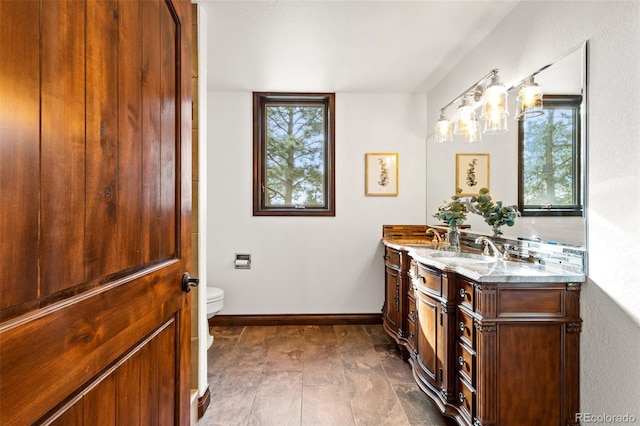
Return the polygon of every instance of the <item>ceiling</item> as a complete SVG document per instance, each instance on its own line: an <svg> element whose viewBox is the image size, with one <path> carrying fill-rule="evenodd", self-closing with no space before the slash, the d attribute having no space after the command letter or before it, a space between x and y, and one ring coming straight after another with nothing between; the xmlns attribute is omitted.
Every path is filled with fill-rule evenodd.
<svg viewBox="0 0 640 426"><path fill-rule="evenodd" d="M393 1L330 1L286 0L274 1L252 0L198 0L207 17L208 91L316 91L374 93L402 93L425 92L439 81L517 5L519 0L487 1L437 0Z"/></svg>

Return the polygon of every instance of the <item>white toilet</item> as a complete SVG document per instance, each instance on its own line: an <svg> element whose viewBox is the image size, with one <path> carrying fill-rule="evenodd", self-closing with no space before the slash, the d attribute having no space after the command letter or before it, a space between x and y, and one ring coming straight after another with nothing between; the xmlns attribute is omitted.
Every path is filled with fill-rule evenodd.
<svg viewBox="0 0 640 426"><path fill-rule="evenodd" d="M207 319L214 317L215 315L223 309L224 292L222 289L210 286L207 286Z"/></svg>
<svg viewBox="0 0 640 426"><path fill-rule="evenodd" d="M223 308L224 291L218 287L207 286L207 319L214 317L217 313L221 311ZM210 348L213 342L213 337L209 334L207 338L207 347Z"/></svg>

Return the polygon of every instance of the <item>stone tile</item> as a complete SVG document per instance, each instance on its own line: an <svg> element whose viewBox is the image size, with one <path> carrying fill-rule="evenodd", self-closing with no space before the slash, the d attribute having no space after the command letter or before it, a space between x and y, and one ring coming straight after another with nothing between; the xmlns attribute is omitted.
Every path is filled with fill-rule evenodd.
<svg viewBox="0 0 640 426"><path fill-rule="evenodd" d="M385 332L384 327L380 324L369 324L363 326L370 338L373 344L376 345L394 343L393 339Z"/></svg>
<svg viewBox="0 0 640 426"><path fill-rule="evenodd" d="M210 383L214 383L221 372L235 357L234 352L234 347L236 339L219 338L214 340L214 344L207 350L207 369L208 379Z"/></svg>
<svg viewBox="0 0 640 426"><path fill-rule="evenodd" d="M377 368L368 370L347 370L345 375L347 380L351 405L356 425L363 425L380 426L384 425L395 426L408 426L409 422L395 393L388 380L381 366Z"/></svg>
<svg viewBox="0 0 640 426"><path fill-rule="evenodd" d="M257 395L260 396L265 396L276 395L280 393L296 393L301 396L302 390L302 372L296 371L267 371L261 376L261 380L258 388Z"/></svg>
<svg viewBox="0 0 640 426"><path fill-rule="evenodd" d="M260 382L263 374L263 369L261 366L259 369L239 370L230 370L226 369L221 372L218 377L215 386L222 387L242 387L257 388Z"/></svg>
<svg viewBox="0 0 640 426"><path fill-rule="evenodd" d="M334 327L336 333L337 343L342 347L368 347L372 346L372 342L363 325L338 325Z"/></svg>
<svg viewBox="0 0 640 426"><path fill-rule="evenodd" d="M236 371L253 370L257 370L262 371L267 354L267 343L253 346L240 346L234 348L225 366L226 370Z"/></svg>
<svg viewBox="0 0 640 426"><path fill-rule="evenodd" d="M380 367L381 363L380 357L374 348L370 345L367 347L339 347L338 351L343 362L345 370L367 370Z"/></svg>
<svg viewBox="0 0 640 426"><path fill-rule="evenodd" d="M240 346L246 346L259 345L265 343L270 340L274 333L276 328L275 326L246 326L243 331L238 340L237 345Z"/></svg>
<svg viewBox="0 0 640 426"><path fill-rule="evenodd" d="M302 371L303 366L304 340L302 337L281 337L277 338L273 338L269 341L265 361L265 370L270 371Z"/></svg>
<svg viewBox="0 0 640 426"><path fill-rule="evenodd" d="M305 346L303 373L303 385L337 385L345 383L344 368L342 360L336 347L330 346L318 346L313 345L309 346Z"/></svg>
<svg viewBox="0 0 640 426"><path fill-rule="evenodd" d="M411 425L448 426L457 424L453 420L443 416L433 401L423 393L415 383L410 384L394 384L393 388L399 401Z"/></svg>
<svg viewBox="0 0 640 426"><path fill-rule="evenodd" d="M410 365L402 360L399 356L395 357L391 357L381 360L382 366L386 374L388 379L391 384L408 384L415 383L412 370Z"/></svg>
<svg viewBox="0 0 640 426"><path fill-rule="evenodd" d="M355 425L354 419L349 401L349 394L346 385L328 385L324 386L303 386L302 401L302 419L301 424L304 426L344 426Z"/></svg>
<svg viewBox="0 0 640 426"><path fill-rule="evenodd" d="M231 338L235 337L236 339L239 338L245 326L210 326L209 329L211 335L216 337L224 337Z"/></svg>
<svg viewBox="0 0 640 426"><path fill-rule="evenodd" d="M305 330L306 326L297 326L278 326L274 332L273 337L303 337Z"/></svg>
<svg viewBox="0 0 640 426"><path fill-rule="evenodd" d="M211 391L211 402L205 414L198 422L199 425L214 426L244 425L248 421L255 396L256 388L247 388L231 386L220 387L215 385Z"/></svg>
<svg viewBox="0 0 640 426"><path fill-rule="evenodd" d="M296 391L282 392L266 395L256 395L247 425L254 426L297 426L301 424L302 398L300 390Z"/></svg>
<svg viewBox="0 0 640 426"><path fill-rule="evenodd" d="M442 416L436 406L415 384L409 364L403 362L394 342L391 347L382 327L375 325L346 325L342 326L211 327L216 338L208 353L208 379L212 393L211 403L204 417L197 422L198 426L213 425L264 425L347 426L351 425L392 426L425 425L452 426L456 422Z"/></svg>
<svg viewBox="0 0 640 426"><path fill-rule="evenodd" d="M336 333L333 326L306 326L304 332L304 340L307 345L336 346L337 342Z"/></svg>

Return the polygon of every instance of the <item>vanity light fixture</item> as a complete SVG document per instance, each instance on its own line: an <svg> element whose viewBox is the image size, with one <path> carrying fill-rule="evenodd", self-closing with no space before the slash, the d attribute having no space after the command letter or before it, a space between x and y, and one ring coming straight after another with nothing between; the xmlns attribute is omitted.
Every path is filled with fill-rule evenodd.
<svg viewBox="0 0 640 426"><path fill-rule="evenodd" d="M478 119L474 119L467 124L467 128L466 132L465 137L466 142L470 144L475 143L482 142L482 136L481 127Z"/></svg>
<svg viewBox="0 0 640 426"><path fill-rule="evenodd" d="M480 118L484 123L484 134L499 134L507 131L507 117L509 116L507 104L507 96L508 90L498 77L498 69L493 69L461 94L446 105L440 109L440 117L436 125L436 142L440 143L452 141L451 122L446 116L446 109L453 104L460 101L456 114L454 123L453 134L464 136L467 143L476 143L482 140L482 131L480 123L476 116L475 110L482 105L482 113Z"/></svg>
<svg viewBox="0 0 640 426"><path fill-rule="evenodd" d="M525 116L530 117L540 116L544 114L543 105L543 92L537 83L535 83L533 75L523 80L521 89L518 93L515 118L519 120L523 120Z"/></svg>
<svg viewBox="0 0 640 426"><path fill-rule="evenodd" d="M507 132L507 118L509 114L507 104L507 88L501 81L496 68L492 73L489 83L485 90L483 107L481 117L484 121L484 133L489 134L498 134Z"/></svg>
<svg viewBox="0 0 640 426"><path fill-rule="evenodd" d="M452 121L448 120L443 109L440 113L440 117L436 125L436 143L453 142Z"/></svg>
<svg viewBox="0 0 640 426"><path fill-rule="evenodd" d="M454 131L455 134L464 135L466 136L468 133L472 124L476 119L474 110L471 106L467 96L464 96L457 110Z"/></svg>

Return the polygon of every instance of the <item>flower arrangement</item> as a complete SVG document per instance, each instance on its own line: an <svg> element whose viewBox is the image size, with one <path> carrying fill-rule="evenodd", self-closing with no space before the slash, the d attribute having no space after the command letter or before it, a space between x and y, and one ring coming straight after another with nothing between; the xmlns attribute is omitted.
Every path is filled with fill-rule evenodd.
<svg viewBox="0 0 640 426"><path fill-rule="evenodd" d="M479 195L471 197L470 204L472 212L483 216L485 223L489 224L493 228L494 236L499 236L503 234L500 228L504 225L513 226L516 218L520 213L515 205L507 206L503 206L502 200L494 202L491 197L487 188L480 188Z"/></svg>
<svg viewBox="0 0 640 426"><path fill-rule="evenodd" d="M438 212L432 216L443 222L453 229L457 229L458 226L463 224L466 219L468 210L467 205L468 203L455 195L451 197L451 201L446 201L438 208Z"/></svg>

